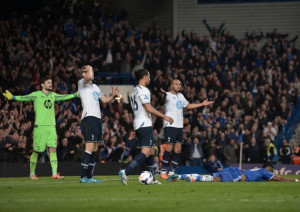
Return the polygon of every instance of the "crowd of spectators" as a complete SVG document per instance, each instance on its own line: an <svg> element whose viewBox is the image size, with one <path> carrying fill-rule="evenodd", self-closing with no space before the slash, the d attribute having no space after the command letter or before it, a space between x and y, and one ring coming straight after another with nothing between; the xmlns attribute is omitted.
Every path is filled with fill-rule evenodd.
<svg viewBox="0 0 300 212"><path fill-rule="evenodd" d="M244 162L254 163L271 161L276 151L270 156L267 151L266 140L273 142L289 116L292 107L297 104L300 81L299 50L295 48L294 42L297 38L289 40L288 35L282 35L276 30L265 35L247 32L245 38L238 39L224 28L225 22L218 28L209 26L207 20L203 21L209 31L204 31L202 36L192 32L182 31L174 38L169 30L161 30L155 21L151 27L139 28L131 24L125 11L111 12L97 0L89 1L64 1L55 0L46 2L42 9L33 14L24 13L0 20L0 93L8 89L15 95L24 95L40 89L40 78L46 75L53 76L53 91L59 93L74 93L77 89L77 83L80 78L79 68L86 64L92 65L97 73L104 72L129 73L141 67L149 70L152 79L150 86L152 105L164 113L164 107L160 102L160 88L167 90L172 79L177 78L184 84L182 92L189 102L200 102L207 99L215 101L214 105L184 112L184 142L181 157L181 164L194 165L202 165L203 159L215 154L217 159L227 165L238 162L239 146L243 140ZM34 123L34 110L32 102L23 102L7 101L3 96L0 100L0 162L28 162L32 149L32 135ZM122 100L107 104L101 104L104 144L99 144L97 161L113 161L120 162L129 160L138 152L137 139L127 139L132 132L133 113L130 106ZM79 161L84 150L83 139L80 127L80 120L82 109L78 98L64 102L56 103L55 107L57 124L58 144L57 150L59 161ZM154 132L158 153L164 140L161 119L153 116ZM96 83L104 83L103 79L96 78ZM40 158L47 161L47 152ZM196 147L200 155L193 154ZM290 161L284 157L284 162Z"/></svg>

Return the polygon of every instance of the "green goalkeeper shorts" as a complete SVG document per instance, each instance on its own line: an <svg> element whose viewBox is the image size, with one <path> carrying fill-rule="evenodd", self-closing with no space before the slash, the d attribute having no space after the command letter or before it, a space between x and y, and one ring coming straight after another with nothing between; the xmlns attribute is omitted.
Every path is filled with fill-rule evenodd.
<svg viewBox="0 0 300 212"><path fill-rule="evenodd" d="M57 146L57 136L55 126L36 126L34 127L33 138L33 150L36 152L44 152L46 148L47 147L56 148Z"/></svg>

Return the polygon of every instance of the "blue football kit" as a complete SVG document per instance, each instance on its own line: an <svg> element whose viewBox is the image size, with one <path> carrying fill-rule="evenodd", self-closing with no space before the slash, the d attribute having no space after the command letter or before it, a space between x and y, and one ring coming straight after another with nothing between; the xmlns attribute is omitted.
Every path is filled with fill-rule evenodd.
<svg viewBox="0 0 300 212"><path fill-rule="evenodd" d="M236 182L241 181L242 176L242 172L244 173L247 182L261 181L270 180L274 177L274 174L271 173L265 169L261 168L248 170L241 170L237 168L231 167L229 168L227 168L219 172L213 174L214 177L219 177L221 182Z"/></svg>
<svg viewBox="0 0 300 212"><path fill-rule="evenodd" d="M275 175L266 170L267 169L261 168L257 168L259 169L243 170L243 171L246 177L246 181L252 182L255 181L260 181L271 180Z"/></svg>

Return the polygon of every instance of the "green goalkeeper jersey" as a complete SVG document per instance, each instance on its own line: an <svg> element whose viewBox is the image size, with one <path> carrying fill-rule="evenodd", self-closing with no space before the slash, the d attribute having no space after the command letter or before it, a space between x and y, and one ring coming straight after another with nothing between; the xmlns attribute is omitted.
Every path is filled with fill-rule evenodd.
<svg viewBox="0 0 300 212"><path fill-rule="evenodd" d="M75 94L69 94L63 95L57 94L53 92L49 92L49 94L46 94L41 91L37 91L28 95L20 96L15 96L14 100L21 101L33 101L34 103L34 109L36 118L35 119L35 125L44 126L54 126L56 125L55 116L55 108L54 103L57 101L62 101L71 99L75 97Z"/></svg>

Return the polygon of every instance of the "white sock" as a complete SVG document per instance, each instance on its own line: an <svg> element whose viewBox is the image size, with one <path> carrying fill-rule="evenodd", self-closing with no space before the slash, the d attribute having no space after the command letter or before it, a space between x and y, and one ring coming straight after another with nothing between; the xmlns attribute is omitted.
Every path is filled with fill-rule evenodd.
<svg viewBox="0 0 300 212"><path fill-rule="evenodd" d="M212 182L213 180L213 176L209 175L200 175L196 177L195 180L196 181L208 182Z"/></svg>

